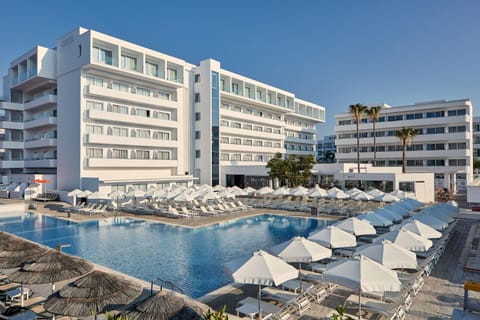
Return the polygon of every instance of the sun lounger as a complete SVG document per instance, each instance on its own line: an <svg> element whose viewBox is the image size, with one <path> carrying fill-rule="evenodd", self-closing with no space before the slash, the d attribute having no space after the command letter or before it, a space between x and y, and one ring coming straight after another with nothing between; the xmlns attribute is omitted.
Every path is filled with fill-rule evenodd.
<svg viewBox="0 0 480 320"><path fill-rule="evenodd" d="M251 297L247 297L237 303L237 309L236 307L237 317L241 313L249 316L252 320L258 313L258 299L253 298ZM270 317L281 310L279 307L272 304L264 301L260 301L261 314L263 319L266 319Z"/></svg>
<svg viewBox="0 0 480 320"><path fill-rule="evenodd" d="M289 280L281 284L281 287L288 290L292 291L295 293L300 293L303 289L303 291L307 290L312 287L312 284L308 283L309 282L302 281L298 279L291 279L293 280Z"/></svg>
<svg viewBox="0 0 480 320"><path fill-rule="evenodd" d="M392 308L392 305L386 302L362 296L361 295L360 301L362 309L370 311L375 313L379 313L383 314L387 312L388 310ZM355 294L351 294L345 301L345 306L350 305L358 306L359 300L359 296Z"/></svg>
<svg viewBox="0 0 480 320"><path fill-rule="evenodd" d="M285 303L288 303L292 301L298 297L298 294L272 287L266 287L261 290L262 298L270 299L278 301Z"/></svg>

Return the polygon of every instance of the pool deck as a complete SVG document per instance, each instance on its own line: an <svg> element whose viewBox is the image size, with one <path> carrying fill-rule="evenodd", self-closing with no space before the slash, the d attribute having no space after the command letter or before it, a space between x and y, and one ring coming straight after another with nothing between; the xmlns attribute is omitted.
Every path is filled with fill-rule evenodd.
<svg viewBox="0 0 480 320"><path fill-rule="evenodd" d="M463 312L463 281L468 280L480 281L480 272L465 271L464 267L475 239L480 238L480 212L473 212L467 209L462 209L458 217L459 222L453 231L445 252L421 290L418 295L414 297L412 307L405 318L414 320L427 319L433 320L442 319L480 319L480 314ZM304 217L312 217L308 214L288 211L257 209L248 209L234 214L209 217L201 217L190 219L176 219L154 216L147 216L119 213L119 216L125 216L189 227L199 227L224 221L262 214L266 212L275 214ZM206 295L196 300L206 304L210 307L217 310L226 305L229 313L234 315L236 302L248 296L255 297L257 293L258 287L253 285L242 285L230 284ZM341 304L351 292L347 289L339 287L326 299L320 304L312 304L312 308L303 314L299 319L321 319L330 313L336 305ZM39 203L36 212L68 220L67 213L59 211L66 204L59 202L49 202L47 203ZM102 216L87 216L79 214L72 214L70 220L75 221L85 221L94 219L105 218ZM480 304L480 293L469 292L470 302ZM330 219L335 220L339 217L325 216L318 216L319 219ZM9 203L13 200L0 200L0 204L5 202ZM111 212L107 216L115 216ZM238 318L231 315L231 319Z"/></svg>

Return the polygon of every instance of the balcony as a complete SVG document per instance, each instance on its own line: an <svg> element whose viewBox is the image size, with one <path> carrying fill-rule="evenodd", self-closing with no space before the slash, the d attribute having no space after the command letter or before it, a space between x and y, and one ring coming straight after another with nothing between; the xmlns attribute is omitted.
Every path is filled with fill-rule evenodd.
<svg viewBox="0 0 480 320"><path fill-rule="evenodd" d="M115 101L122 101L127 103L140 104L148 106L160 106L173 109L177 109L178 105L176 101L169 100L148 96L121 91L111 89L92 85L87 85L87 93L91 95L109 99Z"/></svg>
<svg viewBox="0 0 480 320"><path fill-rule="evenodd" d="M56 168L57 164L57 160L55 159L33 159L31 160L26 160L24 161L25 165L24 164L25 168Z"/></svg>
<svg viewBox="0 0 480 320"><path fill-rule="evenodd" d="M261 101L253 99L232 93L224 91L220 91L221 93L222 100L225 99L235 102L239 102L243 104L254 106L278 112L287 113L293 112L290 109Z"/></svg>
<svg viewBox="0 0 480 320"><path fill-rule="evenodd" d="M26 72L19 75L18 79L12 79L11 88L14 89L23 91L27 90L31 88L50 87L56 84L56 80L44 77L38 75L37 72L28 74Z"/></svg>
<svg viewBox="0 0 480 320"><path fill-rule="evenodd" d="M178 141L172 140L145 139L141 138L121 137L119 136L103 135L87 134L86 137L86 143L91 144L117 145L128 146L135 146L156 148L160 147L167 148L178 148Z"/></svg>
<svg viewBox="0 0 480 320"><path fill-rule="evenodd" d="M55 105L57 104L57 97L58 96L49 94L50 95L45 95L34 99L30 101L25 103L25 105L24 109L27 110L31 110L37 108L46 106Z"/></svg>
<svg viewBox="0 0 480 320"><path fill-rule="evenodd" d="M221 126L220 129L221 134L240 136L244 136L253 137L257 138L260 137L263 139L283 140L284 139L284 135L280 133L276 134L277 133L269 133L261 131L257 131L244 129L236 128Z"/></svg>
<svg viewBox="0 0 480 320"><path fill-rule="evenodd" d="M24 161L22 160L1 160L0 163L0 168L4 169L17 168L23 168L24 166Z"/></svg>
<svg viewBox="0 0 480 320"><path fill-rule="evenodd" d="M26 121L24 123L24 129L28 129L41 127L50 126L56 126L57 124L57 117L53 116L47 116L49 117L44 117L32 120Z"/></svg>
<svg viewBox="0 0 480 320"><path fill-rule="evenodd" d="M56 147L57 145L57 139L55 138L42 138L44 139L39 139L35 140L25 141L24 146L25 144L25 149L38 148L52 147Z"/></svg>
<svg viewBox="0 0 480 320"><path fill-rule="evenodd" d="M233 167L242 166L248 166L250 167L255 166L264 167L268 164L267 163L266 161L253 161L235 160L221 160L220 163L221 166L235 166ZM247 167L245 170L247 170L248 171Z"/></svg>
<svg viewBox="0 0 480 320"><path fill-rule="evenodd" d="M285 124L285 129L287 130L299 132L302 132L316 134L316 129L314 128L305 128L300 126L296 126L291 124Z"/></svg>
<svg viewBox="0 0 480 320"><path fill-rule="evenodd" d="M291 142L303 144L316 145L317 141L312 139L305 139L293 137L287 136L285 136L285 142Z"/></svg>
<svg viewBox="0 0 480 320"><path fill-rule="evenodd" d="M285 154L289 155L293 154L298 155L311 155L316 156L316 152L314 151L297 150L285 149Z"/></svg>
<svg viewBox="0 0 480 320"><path fill-rule="evenodd" d="M0 148L5 149L24 149L24 142L22 141L0 141Z"/></svg>
<svg viewBox="0 0 480 320"><path fill-rule="evenodd" d="M0 121L0 127L3 129L24 130L24 124L23 122L11 121Z"/></svg>
<svg viewBox="0 0 480 320"><path fill-rule="evenodd" d="M100 120L110 122L125 123L133 125L136 127L148 126L152 127L173 128L178 128L178 122L170 120L166 120L154 118L141 117L132 115L111 112L96 110L88 110L87 113L88 118L96 120Z"/></svg>
<svg viewBox="0 0 480 320"><path fill-rule="evenodd" d="M223 152L225 151L230 152L256 153L275 153L280 152L281 154L284 150L285 149L281 147L277 148L269 147L254 146L252 145L232 144L220 144L220 151Z"/></svg>
<svg viewBox="0 0 480 320"><path fill-rule="evenodd" d="M266 124L270 126L281 127L284 125L284 121L282 120L269 119L269 118L257 116L250 114L242 112L234 111L225 109L221 109L221 111L220 111L222 119L226 118L236 119L244 121L249 121L247 122L254 124L252 123Z"/></svg>
<svg viewBox="0 0 480 320"><path fill-rule="evenodd" d="M92 168L122 168L126 169L131 168L176 168L178 164L176 160L151 160L129 159L117 159L95 158L86 159L86 166Z"/></svg>

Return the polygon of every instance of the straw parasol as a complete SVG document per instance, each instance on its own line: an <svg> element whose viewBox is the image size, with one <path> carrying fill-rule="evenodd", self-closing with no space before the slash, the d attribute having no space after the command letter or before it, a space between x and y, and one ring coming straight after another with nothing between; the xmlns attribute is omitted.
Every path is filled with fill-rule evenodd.
<svg viewBox="0 0 480 320"><path fill-rule="evenodd" d="M91 316L92 313L97 314L108 311L131 302L140 295L142 290L141 286L118 276L101 271L96 270L67 285L59 291L50 296L45 303L44 308L50 313L75 317L82 317Z"/></svg>
<svg viewBox="0 0 480 320"><path fill-rule="evenodd" d="M183 298L172 293L168 293L161 291L156 294L151 296L139 303L131 307L125 314L126 317L131 320L178 320L182 319L199 320L203 319L202 316L203 313L200 307L188 302Z"/></svg>
<svg viewBox="0 0 480 320"><path fill-rule="evenodd" d="M81 276L89 272L93 269L93 265L85 260L54 250L49 250L49 251L21 267L21 269L13 273L9 276L9 280L15 282L25 284L53 284L57 282L66 280Z"/></svg>
<svg viewBox="0 0 480 320"><path fill-rule="evenodd" d="M45 253L47 249L41 246L34 243L13 235L4 232L0 232L0 269L6 269L19 267L26 262L31 260Z"/></svg>

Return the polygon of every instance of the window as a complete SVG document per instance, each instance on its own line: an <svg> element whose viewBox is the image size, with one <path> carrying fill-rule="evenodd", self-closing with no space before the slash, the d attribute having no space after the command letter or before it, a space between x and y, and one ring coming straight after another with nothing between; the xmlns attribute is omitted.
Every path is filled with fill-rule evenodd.
<svg viewBox="0 0 480 320"><path fill-rule="evenodd" d="M453 127L448 127L448 132L451 133L458 133L465 132L466 130L466 126L451 126Z"/></svg>
<svg viewBox="0 0 480 320"><path fill-rule="evenodd" d="M406 116L406 120L422 119L423 117L423 113L415 113L413 114L407 114Z"/></svg>
<svg viewBox="0 0 480 320"><path fill-rule="evenodd" d="M170 153L167 151L157 151L156 154L156 158L159 160L170 160Z"/></svg>
<svg viewBox="0 0 480 320"><path fill-rule="evenodd" d="M272 142L268 141L266 142L265 142L264 146L267 147L272 147Z"/></svg>
<svg viewBox="0 0 480 320"><path fill-rule="evenodd" d="M449 110L448 112L448 116L459 116L466 115L466 109L458 109L456 110Z"/></svg>
<svg viewBox="0 0 480 320"><path fill-rule="evenodd" d="M254 129L254 131L257 131L262 132L263 131L263 127L259 126L255 126Z"/></svg>
<svg viewBox="0 0 480 320"><path fill-rule="evenodd" d="M344 125L349 125L353 122L350 120L341 120L337 123L341 126Z"/></svg>
<svg viewBox="0 0 480 320"><path fill-rule="evenodd" d="M235 144L240 145L241 143L241 139L239 138L232 138L231 140L230 138L230 143L233 144Z"/></svg>
<svg viewBox="0 0 480 320"><path fill-rule="evenodd" d="M87 109L94 110L104 111L103 110L103 103L92 101L87 101L86 103Z"/></svg>
<svg viewBox="0 0 480 320"><path fill-rule="evenodd" d="M111 135L116 136L128 137L128 129L126 128L117 127L113 127L112 130Z"/></svg>
<svg viewBox="0 0 480 320"><path fill-rule="evenodd" d="M150 152L145 150L136 150L135 154L135 158L137 159L146 160L150 159Z"/></svg>
<svg viewBox="0 0 480 320"><path fill-rule="evenodd" d="M161 91L157 92L157 97L164 100L171 100L171 94L163 92L159 92Z"/></svg>
<svg viewBox="0 0 480 320"><path fill-rule="evenodd" d="M273 131L273 129L269 127L266 127L264 131L267 133L272 133Z"/></svg>
<svg viewBox="0 0 480 320"><path fill-rule="evenodd" d="M231 159L233 161L240 161L241 159L241 154L232 154Z"/></svg>
<svg viewBox="0 0 480 320"><path fill-rule="evenodd" d="M126 185L112 185L111 188L112 192L115 191L120 191L125 193L126 191Z"/></svg>
<svg viewBox="0 0 480 320"><path fill-rule="evenodd" d="M231 110L233 111L240 112L242 111L242 108L239 106L236 105L232 106Z"/></svg>
<svg viewBox="0 0 480 320"><path fill-rule="evenodd" d="M247 87L245 87L245 96L249 98L253 98L251 96L251 88Z"/></svg>
<svg viewBox="0 0 480 320"><path fill-rule="evenodd" d="M221 143L223 143L228 144L229 142L229 138L227 137L221 137Z"/></svg>
<svg viewBox="0 0 480 320"><path fill-rule="evenodd" d="M273 104L273 96L270 92L267 96L268 98L268 102L271 104Z"/></svg>
<svg viewBox="0 0 480 320"><path fill-rule="evenodd" d="M466 166L466 159L449 159L449 166Z"/></svg>
<svg viewBox="0 0 480 320"><path fill-rule="evenodd" d="M153 134L153 138L159 140L170 140L170 134L171 133L167 132L158 131Z"/></svg>
<svg viewBox="0 0 480 320"><path fill-rule="evenodd" d="M145 96L150 96L151 90L147 88L137 87L136 90L137 94Z"/></svg>
<svg viewBox="0 0 480 320"><path fill-rule="evenodd" d="M387 121L402 121L403 119L403 115L391 115L393 116L388 116L387 119Z"/></svg>
<svg viewBox="0 0 480 320"><path fill-rule="evenodd" d="M137 129L136 132L136 138L150 139L150 131L148 130L141 129Z"/></svg>
<svg viewBox="0 0 480 320"><path fill-rule="evenodd" d="M426 144L426 150L429 151L439 150L443 150L445 149L445 145L443 144Z"/></svg>
<svg viewBox="0 0 480 320"><path fill-rule="evenodd" d="M260 90L258 90L256 91L257 99L262 100L262 91Z"/></svg>
<svg viewBox="0 0 480 320"><path fill-rule="evenodd" d="M245 139L243 144L246 145L252 146L253 142L251 139Z"/></svg>
<svg viewBox="0 0 480 320"><path fill-rule="evenodd" d="M128 92L128 88L129 88L128 84L117 82L113 82L112 85L112 89L125 92Z"/></svg>
<svg viewBox="0 0 480 320"><path fill-rule="evenodd" d="M93 60L96 62L111 65L113 64L112 57L112 51L111 51L97 47L93 47Z"/></svg>
<svg viewBox="0 0 480 320"><path fill-rule="evenodd" d="M200 74L195 74L195 81L194 79L195 83L199 83L200 81Z"/></svg>
<svg viewBox="0 0 480 320"><path fill-rule="evenodd" d="M453 150L462 150L467 149L467 144L465 143L449 143L448 145L448 149Z"/></svg>
<svg viewBox="0 0 480 320"><path fill-rule="evenodd" d="M255 140L254 145L255 146L261 146L259 147L263 146L263 142L260 140Z"/></svg>
<svg viewBox="0 0 480 320"><path fill-rule="evenodd" d="M140 109L138 107L135 111L135 115L137 116L144 117L150 117L150 110Z"/></svg>
<svg viewBox="0 0 480 320"><path fill-rule="evenodd" d="M255 155L254 157L254 161L262 162L263 160L263 155Z"/></svg>
<svg viewBox="0 0 480 320"><path fill-rule="evenodd" d="M200 101L200 93L195 93L194 101L197 103L201 102Z"/></svg>
<svg viewBox="0 0 480 320"><path fill-rule="evenodd" d="M225 127L229 127L229 122L225 120L221 120L221 124L220 125Z"/></svg>
<svg viewBox="0 0 480 320"><path fill-rule="evenodd" d="M78 45L78 57L81 57L82 55L82 45Z"/></svg>
<svg viewBox="0 0 480 320"><path fill-rule="evenodd" d="M436 159L438 160L427 160L427 164L425 165L430 166L445 166L445 160L441 159Z"/></svg>
<svg viewBox="0 0 480 320"><path fill-rule="evenodd" d="M226 91L225 83L225 79L221 79L220 81L221 89L222 91Z"/></svg>
<svg viewBox="0 0 480 320"><path fill-rule="evenodd" d="M407 151L423 151L423 145L421 144L413 144L409 146L407 146Z"/></svg>
<svg viewBox="0 0 480 320"><path fill-rule="evenodd" d="M167 71L167 80L173 81L177 81L178 79L178 71L174 69L170 68L168 68Z"/></svg>
<svg viewBox="0 0 480 320"><path fill-rule="evenodd" d="M421 166L419 167L423 166L423 160L407 160L406 162L406 166L418 166L416 167Z"/></svg>
<svg viewBox="0 0 480 320"><path fill-rule="evenodd" d="M199 131L195 131L195 139L198 139L196 140L200 139L201 135L201 132Z"/></svg>
<svg viewBox="0 0 480 320"><path fill-rule="evenodd" d="M169 113L156 111L157 112L153 112L153 118L165 120L170 120L170 115Z"/></svg>
<svg viewBox="0 0 480 320"><path fill-rule="evenodd" d="M441 134L445 133L445 128L443 127L438 127L434 128L427 128L426 130L426 134Z"/></svg>
<svg viewBox="0 0 480 320"><path fill-rule="evenodd" d="M232 93L237 94L238 96L239 92L239 84L237 83L232 83Z"/></svg>
<svg viewBox="0 0 480 320"><path fill-rule="evenodd" d="M87 153L87 158L103 158L103 149L99 148L88 148L86 149Z"/></svg>
<svg viewBox="0 0 480 320"><path fill-rule="evenodd" d="M103 130L102 126L96 125L86 125L86 133L89 134L96 134L101 135L103 134Z"/></svg>
<svg viewBox="0 0 480 320"><path fill-rule="evenodd" d="M123 114L128 114L128 107L124 106L117 105L113 104L110 111L113 112Z"/></svg>
<svg viewBox="0 0 480 320"><path fill-rule="evenodd" d="M159 76L158 69L158 65L150 62L146 62L146 69L145 71L147 75L158 77Z"/></svg>
<svg viewBox="0 0 480 320"><path fill-rule="evenodd" d="M445 113L444 111L436 111L432 112L427 112L426 114L426 118L433 118L444 117Z"/></svg>
<svg viewBox="0 0 480 320"><path fill-rule="evenodd" d="M200 158L201 154L201 151L197 149L196 151L195 149L195 156L196 158Z"/></svg>
<svg viewBox="0 0 480 320"><path fill-rule="evenodd" d="M111 158L116 159L128 159L128 150L126 149L112 149L111 152Z"/></svg>
<svg viewBox="0 0 480 320"><path fill-rule="evenodd" d="M200 121L201 119L201 113L200 112L196 112L195 115L195 121Z"/></svg>
<svg viewBox="0 0 480 320"><path fill-rule="evenodd" d="M232 122L231 125L232 128L241 128L241 123L237 122Z"/></svg>
<svg viewBox="0 0 480 320"><path fill-rule="evenodd" d="M220 160L224 161L228 161L229 159L229 154L227 153L221 153L220 158Z"/></svg>
<svg viewBox="0 0 480 320"><path fill-rule="evenodd" d="M102 87L104 86L104 80L100 78L96 77L88 76L87 79L87 83L90 85Z"/></svg>
<svg viewBox="0 0 480 320"><path fill-rule="evenodd" d="M121 55L121 68L133 71L135 71L137 66L137 59L134 57L133 57L126 55Z"/></svg>
<svg viewBox="0 0 480 320"><path fill-rule="evenodd" d="M254 127L250 124L243 124L243 129L250 130L254 129L252 128Z"/></svg>

